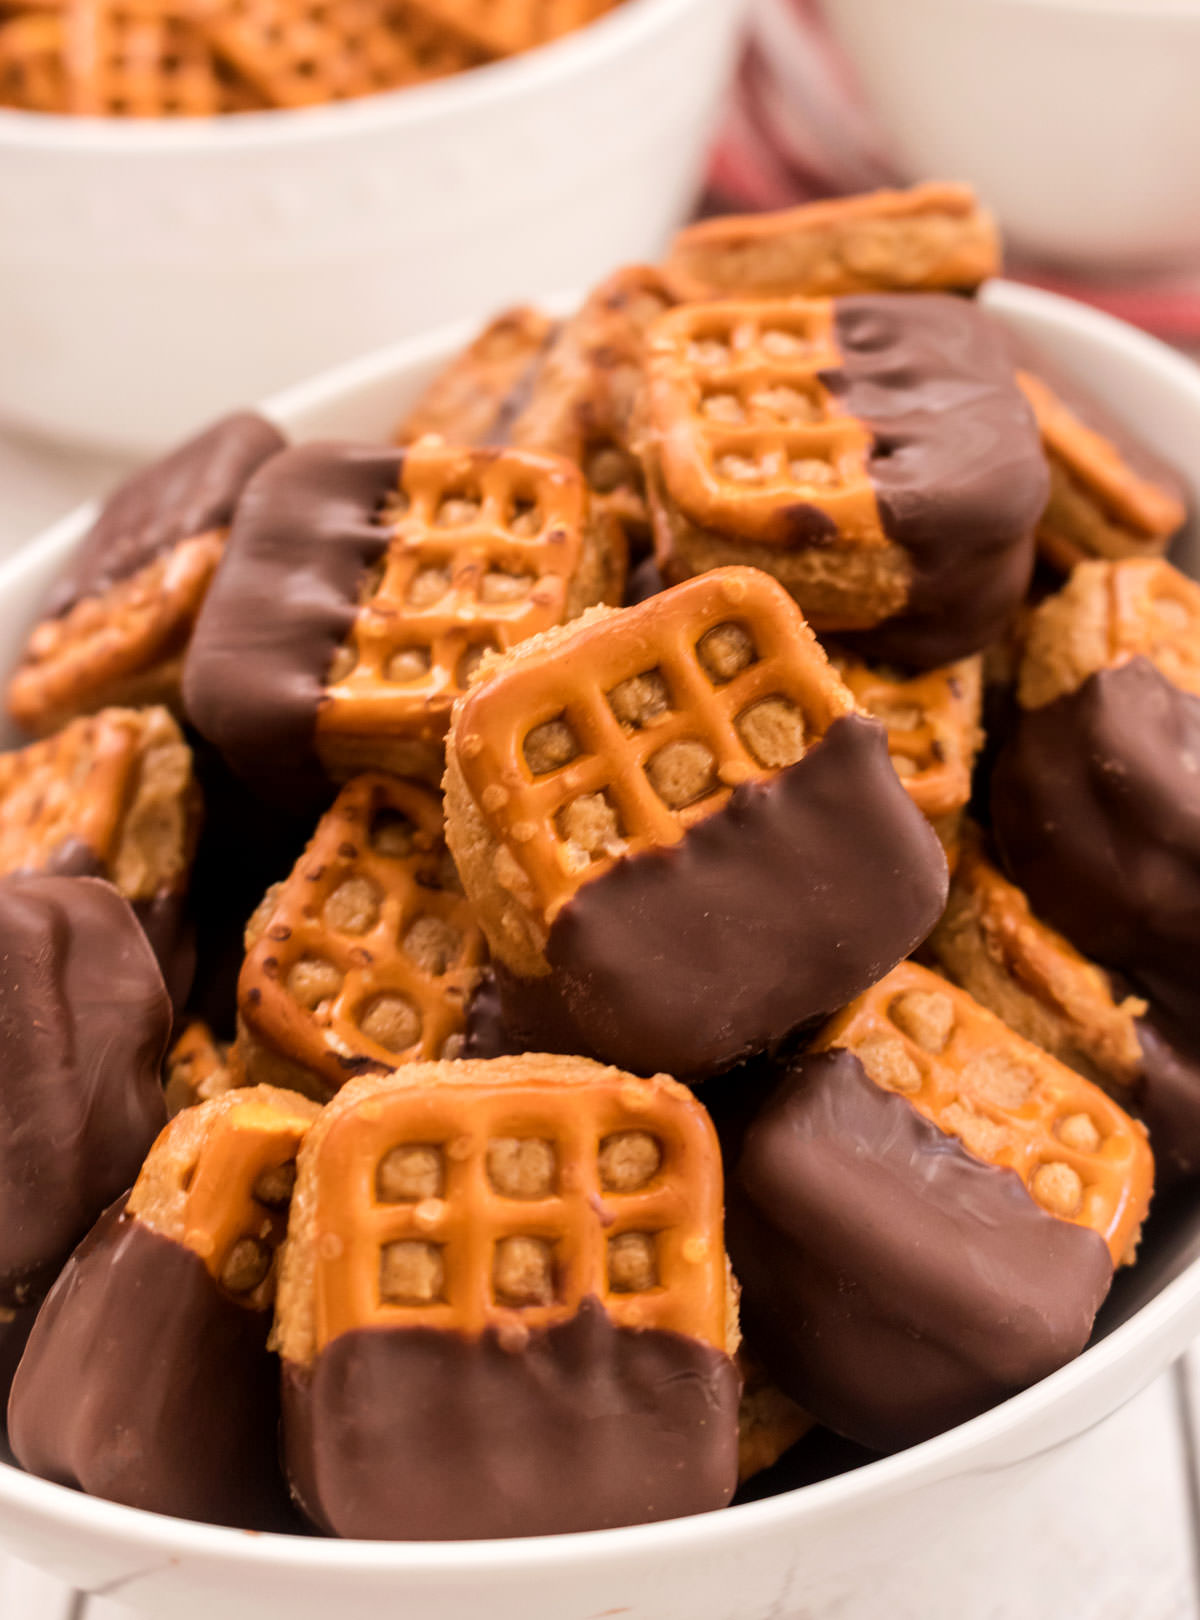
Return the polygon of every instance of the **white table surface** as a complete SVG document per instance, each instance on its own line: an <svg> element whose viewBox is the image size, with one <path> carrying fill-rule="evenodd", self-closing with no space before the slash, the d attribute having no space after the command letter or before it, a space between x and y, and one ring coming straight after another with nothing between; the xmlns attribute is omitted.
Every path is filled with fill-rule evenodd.
<svg viewBox="0 0 1200 1620"><path fill-rule="evenodd" d="M993 1500L992 1509L959 1543L932 1556L919 1549L868 1588L847 1591L794 1620L1200 1620L1200 1434L1194 1413L1200 1412L1200 1348L1093 1432L1046 1457L1038 1475ZM0 430L0 557L119 474L120 468L100 457L78 455L7 437ZM0 1555L0 1620L131 1620L132 1611L105 1595L77 1595L53 1577Z"/></svg>

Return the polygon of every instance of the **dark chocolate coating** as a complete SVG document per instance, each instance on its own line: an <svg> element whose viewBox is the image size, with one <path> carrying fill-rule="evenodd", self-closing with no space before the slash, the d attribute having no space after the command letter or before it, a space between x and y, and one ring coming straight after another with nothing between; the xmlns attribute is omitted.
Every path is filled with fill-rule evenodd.
<svg viewBox="0 0 1200 1620"><path fill-rule="evenodd" d="M386 553L390 532L374 520L387 495L398 489L404 451L386 447L316 442L288 450L268 462L250 482L240 502L221 564L199 617L185 666L183 688L185 708L195 727L218 748L232 769L266 798L285 803L321 796L325 781L313 748L317 714L333 655L346 640L357 615L359 587L368 568Z"/></svg>
<svg viewBox="0 0 1200 1620"><path fill-rule="evenodd" d="M1136 1085L1136 1111L1148 1127L1155 1160L1157 1190L1161 1192L1200 1173L1200 1043L1186 1045L1152 1012L1136 1022L1142 1061Z"/></svg>
<svg viewBox="0 0 1200 1620"><path fill-rule="evenodd" d="M62 615L83 598L101 595L116 583L136 573L180 542L229 526L237 500L251 475L264 461L284 448L287 441L273 425L252 412L240 412L222 419L163 458L131 475L109 498L51 593L46 609L53 616Z"/></svg>
<svg viewBox="0 0 1200 1620"><path fill-rule="evenodd" d="M40 1311L15 1378L9 1404L9 1441L20 1464L34 1475L123 1504L179 1517L252 1528L276 1527L285 1519L285 1492L278 1460L278 1360L265 1349L271 1312L249 1310L224 1296L196 1254L124 1213L124 1200L109 1209L71 1257Z"/></svg>
<svg viewBox="0 0 1200 1620"><path fill-rule="evenodd" d="M464 1023L462 1058L467 1059L492 1059L497 1057L519 1055L526 1050L519 1040L510 1034L504 1022L502 999L495 969L490 966L483 970L467 1004Z"/></svg>
<svg viewBox="0 0 1200 1620"><path fill-rule="evenodd" d="M1082 1351L1114 1273L1107 1246L1096 1232L1042 1212L1014 1172L978 1161L898 1095L875 1086L851 1052L839 1049L798 1058L747 1134L729 1193L727 1238L731 1261L742 1286L741 1311L747 1341L781 1387L826 1425L864 1446L892 1451L943 1432L1050 1373Z"/></svg>
<svg viewBox="0 0 1200 1620"><path fill-rule="evenodd" d="M196 961L194 932L184 894L164 891L146 899L129 902L158 961L173 1008L178 1012L184 1008L192 983ZM86 877L109 879L106 865L82 839L71 837L57 847L38 870L46 875L77 878Z"/></svg>
<svg viewBox="0 0 1200 1620"><path fill-rule="evenodd" d="M130 907L111 886L91 878L11 876L0 879L0 1306L20 1305L38 1299L70 1252L108 1203L132 1184L166 1117L159 1071L171 1028L170 1008L161 973Z"/></svg>
<svg viewBox="0 0 1200 1620"><path fill-rule="evenodd" d="M283 1421L285 1462L296 1499L317 1525L343 1537L408 1540L484 1539L554 1534L642 1523L714 1510L728 1504L736 1485L739 1376L730 1357L704 1344L668 1331L616 1327L595 1299L587 1299L572 1319L533 1333L522 1348L504 1348L493 1329L476 1340L425 1328L363 1328L341 1335L320 1351L311 1369L284 1364Z"/></svg>
<svg viewBox="0 0 1200 1620"><path fill-rule="evenodd" d="M1049 475L1034 414L1018 386L1003 332L982 307L951 295L906 293L850 296L834 300L834 321L843 365L821 377L845 411L867 424L875 437L868 467L885 533L907 550L914 566L910 598L903 612L874 629L844 638L859 655L922 668L947 663L979 650L996 639L1025 595L1033 571L1035 530L1049 497Z"/></svg>
<svg viewBox="0 0 1200 1620"><path fill-rule="evenodd" d="M634 606L660 593L667 588L656 559L652 556L647 556L628 574L623 605Z"/></svg>
<svg viewBox="0 0 1200 1620"><path fill-rule="evenodd" d="M1200 1038L1200 699L1177 688L1145 657L1091 675L1078 690L1038 709L1024 711L996 765L992 786L993 832L1005 864L1038 913L1087 956L1123 971L1186 1036Z"/></svg>
<svg viewBox="0 0 1200 1620"><path fill-rule="evenodd" d="M839 717L802 759L767 780L739 784L723 807L688 829L679 843L629 856L573 894L551 924L545 951L551 975L519 982L500 976L506 1025L531 1050L575 1050L640 1074L663 1072L700 1080L779 1042L799 1025L836 1009L883 976L929 934L944 907L948 882L945 855L933 831L900 784L888 756L886 731L880 722L856 713Z"/></svg>

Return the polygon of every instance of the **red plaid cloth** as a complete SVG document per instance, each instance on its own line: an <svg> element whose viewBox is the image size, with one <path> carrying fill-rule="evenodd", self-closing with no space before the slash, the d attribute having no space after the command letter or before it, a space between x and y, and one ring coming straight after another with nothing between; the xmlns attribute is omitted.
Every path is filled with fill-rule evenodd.
<svg viewBox="0 0 1200 1620"><path fill-rule="evenodd" d="M713 211L775 209L808 200L904 183L889 162L885 142L825 24L819 0L754 0L747 44L711 166L707 204ZM1153 279L1085 281L1018 261L1007 268L1014 277L1087 301L1184 348L1200 351L1200 272Z"/></svg>

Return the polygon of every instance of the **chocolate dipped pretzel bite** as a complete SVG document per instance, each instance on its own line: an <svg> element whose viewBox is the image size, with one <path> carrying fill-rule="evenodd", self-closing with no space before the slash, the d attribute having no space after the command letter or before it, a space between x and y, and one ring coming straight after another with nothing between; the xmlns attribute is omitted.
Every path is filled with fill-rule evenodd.
<svg viewBox="0 0 1200 1620"><path fill-rule="evenodd" d="M944 294L879 294L830 299L745 300L686 305L659 318L649 334L643 448L658 561L668 581L738 561L770 571L787 587L817 631L856 632L853 651L922 669L976 652L998 636L1024 596L1032 572L1034 531L1048 495L1048 476L1033 414L1020 391L1002 334L981 308Z"/></svg>
<svg viewBox="0 0 1200 1620"><path fill-rule="evenodd" d="M662 1075L647 1082L579 1059L530 1056L496 1061L421 1065L352 1082L326 1107L302 1154L279 1291L276 1342L284 1363L284 1446L292 1492L315 1524L340 1535L376 1539L450 1539L546 1534L645 1522L718 1508L730 1499L737 1479L739 1379L731 1355L737 1343L723 1247L720 1155L708 1115L684 1088Z"/></svg>
<svg viewBox="0 0 1200 1620"><path fill-rule="evenodd" d="M625 548L614 523L591 515L583 477L566 461L519 452L453 448L430 439L405 450L333 444L304 445L273 460L246 491L220 572L199 623L184 679L189 716L240 775L272 796L320 793L320 783L376 768L439 780L451 706L486 651L503 649L574 616L592 603L620 596Z"/></svg>
<svg viewBox="0 0 1200 1620"><path fill-rule="evenodd" d="M284 447L285 441L272 425L253 413L238 413L219 422L166 457L134 474L108 499L50 594L45 614L32 633L8 689L8 710L19 725L37 734L52 732L74 716L117 704L164 704L178 709L183 656L201 604L219 560L237 500L254 470Z"/></svg>
<svg viewBox="0 0 1200 1620"><path fill-rule="evenodd" d="M836 1431L876 1449L896 1449L943 1431L1046 1375L1082 1350L1117 1264L1131 1259L1148 1206L1154 1166L1144 1133L1103 1091L1016 1034L965 993L916 964L904 963L836 1016L810 1051L793 1060L780 1087L749 1127L730 1187L729 1238L749 1344L784 1390Z"/></svg>
<svg viewBox="0 0 1200 1620"><path fill-rule="evenodd" d="M9 1411L10 1437L16 1457L29 1472L129 1506L215 1523L264 1528L278 1523L287 1509L277 1454L278 1365L266 1347L276 1280L276 1251L284 1236L299 1144L319 1111L313 1103L290 1093L259 1087L230 1092L178 1114L155 1143L128 1198L110 1208L71 1258L38 1316L13 1386Z"/></svg>
<svg viewBox="0 0 1200 1620"><path fill-rule="evenodd" d="M488 938L509 1029L528 1048L590 1052L638 1072L702 1077L775 1043L805 1021L827 1013L887 970L928 932L944 904L946 868L942 851L891 767L883 725L861 714L782 587L755 569L717 570L616 614L596 612L487 666L457 706L447 754L447 836L466 890Z"/></svg>
<svg viewBox="0 0 1200 1620"><path fill-rule="evenodd" d="M1081 563L1061 592L1042 603L1032 617L1018 682L1019 716L991 782L994 834L1006 867L1039 915L1090 957L1121 972L1190 1040L1200 1039L1200 773L1200 587L1161 560Z"/></svg>

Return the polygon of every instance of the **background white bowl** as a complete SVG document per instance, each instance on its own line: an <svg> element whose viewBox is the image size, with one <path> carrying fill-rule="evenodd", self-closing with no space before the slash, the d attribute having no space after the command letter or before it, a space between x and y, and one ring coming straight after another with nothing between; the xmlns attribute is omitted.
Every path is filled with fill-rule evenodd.
<svg viewBox="0 0 1200 1620"><path fill-rule="evenodd" d="M568 1620L772 1620L868 1585L872 1570L938 1535L952 1547L956 1526L984 1510L996 1491L1018 1489L1044 1453L1092 1427L1151 1381L1200 1329L1200 1207L1156 1210L1138 1266L1118 1279L1091 1347L1077 1361L993 1411L907 1452L799 1490L711 1515L659 1525L539 1540L461 1544L356 1543L249 1534L177 1521L94 1500L0 1465L0 1544L86 1589L101 1587L127 1605L181 1620L340 1620L372 1620L399 1613L412 1620ZM1061 298L999 283L984 294L991 309L1098 391L1115 413L1145 433L1190 477L1193 505L1200 510L1200 372L1174 353L1124 325ZM281 396L265 407L294 437L382 436L462 337L457 332L402 345ZM89 521L85 510L65 520L0 569L0 646L17 647L49 581ZM1178 559L1200 576L1200 532L1193 524Z"/></svg>
<svg viewBox="0 0 1200 1620"><path fill-rule="evenodd" d="M0 417L70 440L141 450L161 446L231 405L264 394L394 339L504 303L591 283L615 264L656 256L696 195L714 115L730 68L742 0L627 0L610 15L550 47L441 82L330 107L198 121L104 121L0 112Z"/></svg>
<svg viewBox="0 0 1200 1620"><path fill-rule="evenodd" d="M1200 6L1196 0L823 0L825 14L846 50L903 171L912 178L944 176L970 181L995 211L1011 244L1034 256L1090 269L1161 269L1167 261L1200 256Z"/></svg>

